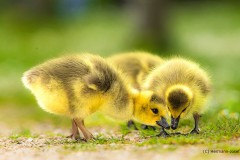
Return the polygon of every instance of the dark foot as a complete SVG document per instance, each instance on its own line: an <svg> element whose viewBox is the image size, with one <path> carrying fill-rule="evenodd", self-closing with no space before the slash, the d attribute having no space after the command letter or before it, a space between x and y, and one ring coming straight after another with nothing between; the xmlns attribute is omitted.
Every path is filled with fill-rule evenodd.
<svg viewBox="0 0 240 160"><path fill-rule="evenodd" d="M138 127L137 129L136 125L133 120L129 120L127 123L128 128L131 129L138 130Z"/></svg>
<svg viewBox="0 0 240 160"><path fill-rule="evenodd" d="M152 126L150 126L142 124L141 127L143 130L152 129L152 130L156 130L156 127Z"/></svg>
<svg viewBox="0 0 240 160"><path fill-rule="evenodd" d="M200 129L194 129L189 133L192 134L199 134L200 133Z"/></svg>
<svg viewBox="0 0 240 160"><path fill-rule="evenodd" d="M169 137L170 135L164 130L163 130L156 136L163 137Z"/></svg>
<svg viewBox="0 0 240 160"><path fill-rule="evenodd" d="M180 132L173 132L175 133L171 133L171 135L185 135Z"/></svg>
<svg viewBox="0 0 240 160"><path fill-rule="evenodd" d="M142 123L141 127L143 130L147 130L148 128L148 126L143 124Z"/></svg>

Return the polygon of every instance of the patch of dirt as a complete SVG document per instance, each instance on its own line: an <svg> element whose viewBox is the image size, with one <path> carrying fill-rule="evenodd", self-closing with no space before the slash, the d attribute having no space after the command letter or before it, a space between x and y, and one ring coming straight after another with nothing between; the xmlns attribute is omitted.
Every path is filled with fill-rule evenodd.
<svg viewBox="0 0 240 160"><path fill-rule="evenodd" d="M45 136L41 136L37 138L19 138L15 140L12 140L8 138L1 138L0 141L1 146L0 153L0 159L9 160L15 159L22 160L30 159L39 160L46 160L59 159L64 160L75 159L94 160L98 159L111 160L121 160L125 159L134 160L144 160L149 159L153 160L166 159L172 159L170 160L179 159L195 159L197 156L200 160L202 156L203 157L211 159L223 160L228 159L240 159L236 156L222 154L208 155L203 155L203 147L195 146L184 146L180 147L175 151L161 152L157 150L150 150L146 147L137 147L133 145L127 145L123 146L119 149L112 150L111 148L118 144L111 144L112 146L108 147L109 149L105 149L101 148L105 145L100 146L100 148L95 151L76 151L66 150L61 142L67 140L61 137L56 137L50 138ZM51 140L51 145L45 143ZM165 147L169 147L166 144Z"/></svg>
<svg viewBox="0 0 240 160"><path fill-rule="evenodd" d="M231 154L204 154L202 150L207 149L202 146L194 145L186 145L177 147L175 150L171 150L172 145L163 144L160 149L152 148L151 149L147 146L139 147L134 144L136 142L141 142L141 138L137 132L132 132L124 137L124 140L130 143L125 144L120 144L116 143L106 144L97 144L94 149L77 149L76 147L82 143L87 144L87 142L75 142L71 139L65 138L62 135L67 135L69 134L68 130L62 130L49 125L37 124L39 125L34 125L29 128L33 128L33 135L35 134L39 135L36 138L32 137L28 137L10 138L5 135L0 138L0 159L7 160L17 159L20 160L32 160L30 159L39 160L50 160L57 159L64 160L75 159L94 160L98 159L105 160L124 160L122 159L131 160L145 160L149 159L153 160L168 159L174 160L175 159L201 159L203 158L220 160L231 159L239 159L239 156ZM104 130L99 127L95 127L90 129L95 136L101 134L105 137L114 137L118 138L122 136L117 130ZM15 132L8 129L8 131L4 134ZM51 135L47 134L51 132ZM58 134L61 134L59 137Z"/></svg>

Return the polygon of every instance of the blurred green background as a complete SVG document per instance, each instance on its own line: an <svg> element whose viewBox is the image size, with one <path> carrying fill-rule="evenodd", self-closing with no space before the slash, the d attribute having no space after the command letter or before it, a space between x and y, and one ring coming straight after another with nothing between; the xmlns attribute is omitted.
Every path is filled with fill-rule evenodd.
<svg viewBox="0 0 240 160"><path fill-rule="evenodd" d="M238 1L233 0L229 1L184 0L132 0L130 1L124 0L35 0L0 0L0 94L1 122L13 123L31 119L42 121L47 121L50 119L57 124L65 123L62 119L46 113L39 108L34 98L29 91L24 88L21 82L22 73L31 67L48 59L68 53L85 52L92 52L104 56L108 56L115 53L138 50L143 50L152 52L164 57L170 57L173 55L178 55L189 58L201 64L211 75L213 84L213 93L209 106L213 112L220 116L228 116L239 119L240 106L240 13Z"/></svg>

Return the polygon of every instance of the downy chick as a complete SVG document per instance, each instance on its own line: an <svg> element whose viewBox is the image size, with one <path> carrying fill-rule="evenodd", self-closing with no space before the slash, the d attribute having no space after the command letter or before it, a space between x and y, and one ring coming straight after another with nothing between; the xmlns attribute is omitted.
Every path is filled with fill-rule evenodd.
<svg viewBox="0 0 240 160"><path fill-rule="evenodd" d="M127 120L132 118L142 123L156 125L156 121L161 120L161 116L157 114L152 114L151 108L135 107L135 98L143 96L137 92L129 89L126 81L122 78L121 74L110 65L102 58L98 56L87 54L81 55L74 55L57 58L46 62L35 67L24 73L22 80L26 88L30 90L36 98L39 105L45 111L55 114L67 116L72 119L73 130L72 133L72 138L76 139L79 134L78 129L80 129L86 140L93 138L92 134L88 131L84 125L84 119L88 116L97 111L100 111L116 119Z"/></svg>
<svg viewBox="0 0 240 160"><path fill-rule="evenodd" d="M122 72L128 80L128 81L132 87L138 90L142 89L141 88L141 85L145 78L149 73L151 71L159 65L163 63L164 61L163 59L158 56L152 54L147 52L140 51L137 51L133 52L125 52L127 53L116 54L108 58L107 57L108 62L112 64L114 67Z"/></svg>
<svg viewBox="0 0 240 160"><path fill-rule="evenodd" d="M108 58L107 57L108 62L112 64L115 68L122 72L122 73L128 81L130 86L140 91L141 90L141 86L145 78L149 73L151 71L157 66L163 63L164 60L158 56L152 54L147 52L137 51L133 52L128 52L124 53L116 54ZM144 100L145 100L142 105L146 106L147 105L151 105L152 101L151 103L150 101L152 95L149 93L142 93L146 96ZM133 126L136 130L137 128L135 124L131 119L127 124L129 128L130 127ZM142 128L146 129L149 126L143 125L142 124ZM166 115L162 115L163 118ZM150 100L147 102L146 99ZM164 126L167 127L169 126Z"/></svg>
<svg viewBox="0 0 240 160"><path fill-rule="evenodd" d="M179 119L192 115L195 122L195 126L191 133L199 133L198 123L200 116L200 114L204 112L205 108L205 103L209 95L210 89L210 82L209 77L205 71L199 67L199 65L191 61L180 58L173 58L165 62L151 73L147 78L143 87L147 90L151 90L156 94L164 99L165 104L168 109L169 115L171 115L171 127L174 131L178 126Z"/></svg>

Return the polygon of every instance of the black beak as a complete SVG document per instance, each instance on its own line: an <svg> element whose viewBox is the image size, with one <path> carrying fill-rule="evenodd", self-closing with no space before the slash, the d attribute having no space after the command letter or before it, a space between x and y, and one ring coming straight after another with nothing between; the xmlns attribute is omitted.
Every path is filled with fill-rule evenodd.
<svg viewBox="0 0 240 160"><path fill-rule="evenodd" d="M162 116L160 121L156 121L157 125L158 125L166 129L170 129L170 127L165 118L163 117Z"/></svg>
<svg viewBox="0 0 240 160"><path fill-rule="evenodd" d="M177 118L173 118L171 115L171 127L174 131L178 126L179 121L180 117L180 114Z"/></svg>

